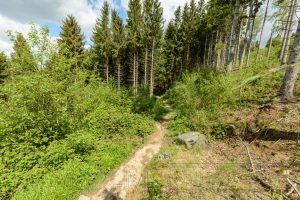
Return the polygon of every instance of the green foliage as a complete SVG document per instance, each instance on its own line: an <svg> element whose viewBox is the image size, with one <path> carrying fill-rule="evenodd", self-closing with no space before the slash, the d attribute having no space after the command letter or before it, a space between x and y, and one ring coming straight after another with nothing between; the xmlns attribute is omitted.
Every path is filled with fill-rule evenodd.
<svg viewBox="0 0 300 200"><path fill-rule="evenodd" d="M152 180L150 180L146 182L147 190L149 195L149 199L152 200L161 200L165 199L163 195L162 189L163 185L160 180L156 179Z"/></svg>
<svg viewBox="0 0 300 200"><path fill-rule="evenodd" d="M138 93L134 98L132 110L136 113L141 113L152 116L155 120L161 120L163 117L167 112L167 110L163 104L163 100L161 99L159 99L153 96L151 97L149 94L149 88L144 86L141 86L138 91Z"/></svg>
<svg viewBox="0 0 300 200"><path fill-rule="evenodd" d="M6 74L5 70L7 69L8 65L8 61L6 56L4 52L0 52L0 84L3 83L5 78L6 78Z"/></svg>
<svg viewBox="0 0 300 200"><path fill-rule="evenodd" d="M77 22L75 17L72 15L68 15L66 19L63 22L62 29L60 34L60 38L58 41L60 48L61 53L68 58L76 58L76 62L73 63L72 68L76 68L81 67L81 59L83 58L84 52L84 44L85 46L84 40L84 36L81 31L81 29Z"/></svg>
<svg viewBox="0 0 300 200"><path fill-rule="evenodd" d="M16 34L16 48L9 65L10 76L0 88L5 98L0 98L0 154L2 158L0 162L0 199L66 199L75 199L79 191L85 190L99 174L105 176L131 154L134 148L142 143L142 139L153 131L153 122L150 117L132 112L133 102L128 92L121 90L117 91L111 87L103 85L99 79L90 71L78 68L74 70L74 63L78 62L78 57L72 54L71 50L66 47L67 54L61 54L57 47L48 42L49 37L47 29L38 29L32 28L27 42L21 34ZM31 57L31 62L22 62L21 73L16 73L14 66L20 66L20 59ZM35 69L26 71L22 69ZM33 47L34 51L28 51ZM73 55L70 59L67 55Z"/></svg>
<svg viewBox="0 0 300 200"><path fill-rule="evenodd" d="M177 136L177 135L187 131L199 131L210 136L212 139L222 139L227 136L226 125L223 120L223 116L226 109L234 109L244 107L249 107L269 101L276 96L282 80L283 72L281 71L269 75L265 75L269 69L275 66L279 66L277 56L277 48L272 49L269 61L264 60L263 62L238 71L228 75L224 75L206 70L201 70L200 72L189 75L184 75L181 82L178 82L176 86L168 92L166 96L176 112L176 116L169 126L171 136ZM244 85L243 84L247 77L253 77L255 76L261 76L261 78L250 82ZM252 55L251 60L254 64L255 55ZM238 88L236 87L242 84L242 87ZM266 49L261 52L266 53Z"/></svg>

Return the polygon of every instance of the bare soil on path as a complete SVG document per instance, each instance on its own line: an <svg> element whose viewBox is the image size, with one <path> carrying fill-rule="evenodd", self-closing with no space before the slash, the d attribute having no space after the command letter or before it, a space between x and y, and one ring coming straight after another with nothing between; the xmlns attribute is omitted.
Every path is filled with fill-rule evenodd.
<svg viewBox="0 0 300 200"><path fill-rule="evenodd" d="M168 120L163 121L165 122L160 123L156 123L156 131L150 136L148 141L143 147L136 151L134 155L127 162L123 164L110 176L101 185L99 190L94 194L90 196L85 196L81 195L78 200L127 200L131 199L131 195L134 191L135 187L141 182L143 170L147 164L152 159L154 155L158 153L162 145L165 132L165 128Z"/></svg>

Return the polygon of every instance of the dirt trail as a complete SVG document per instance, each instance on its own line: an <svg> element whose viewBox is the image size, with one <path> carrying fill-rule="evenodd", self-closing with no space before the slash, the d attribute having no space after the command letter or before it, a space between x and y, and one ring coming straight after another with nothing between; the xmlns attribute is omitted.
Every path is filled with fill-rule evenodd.
<svg viewBox="0 0 300 200"><path fill-rule="evenodd" d="M143 171L148 162L152 159L154 155L158 153L162 144L165 133L165 127L169 120L165 120L165 122L161 123L156 123L156 129L155 133L151 135L148 142L140 149L136 151L132 158L128 161L120 166L115 173L106 180L95 194L89 197L85 196L80 196L78 200L129 200L131 195L135 188L141 181Z"/></svg>

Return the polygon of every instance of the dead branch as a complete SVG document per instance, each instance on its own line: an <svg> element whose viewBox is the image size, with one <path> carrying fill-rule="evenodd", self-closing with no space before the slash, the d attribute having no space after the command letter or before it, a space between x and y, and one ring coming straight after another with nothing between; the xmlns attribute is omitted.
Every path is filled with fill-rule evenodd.
<svg viewBox="0 0 300 200"><path fill-rule="evenodd" d="M234 88L232 89L236 90L234 89L239 89L248 84L249 83L250 83L256 80L272 74L273 73L280 71L287 68L297 66L298 64L297 62L296 64L288 65L283 65L279 67L275 68L273 68L269 70L265 73L260 75L260 74L250 77L243 81L242 82L241 84Z"/></svg>
<svg viewBox="0 0 300 200"><path fill-rule="evenodd" d="M252 172L255 172L256 171L255 168L253 160L250 154L250 152L248 146L249 145L245 145L249 159L251 164Z"/></svg>
<svg viewBox="0 0 300 200"><path fill-rule="evenodd" d="M255 176L255 180L259 182L263 187L269 190L274 193L278 191L274 189L269 183L265 181L257 175ZM288 196L281 191L282 195L285 200L290 200Z"/></svg>
<svg viewBox="0 0 300 200"><path fill-rule="evenodd" d="M300 193L296 186L298 184L296 184L288 178L287 179L288 183L292 186L300 198Z"/></svg>

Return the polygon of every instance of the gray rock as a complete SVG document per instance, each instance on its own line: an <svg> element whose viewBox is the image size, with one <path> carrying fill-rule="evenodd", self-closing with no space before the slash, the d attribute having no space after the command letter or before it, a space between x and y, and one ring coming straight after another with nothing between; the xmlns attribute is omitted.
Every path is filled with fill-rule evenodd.
<svg viewBox="0 0 300 200"><path fill-rule="evenodd" d="M165 152L164 152L160 154L159 157L160 160L166 160L170 159L170 157L169 153Z"/></svg>
<svg viewBox="0 0 300 200"><path fill-rule="evenodd" d="M208 148L210 145L208 140L206 136L198 132L190 132L178 136L176 142L177 140L177 144L181 145L185 145L186 147L186 148L190 149L195 147L200 148Z"/></svg>

